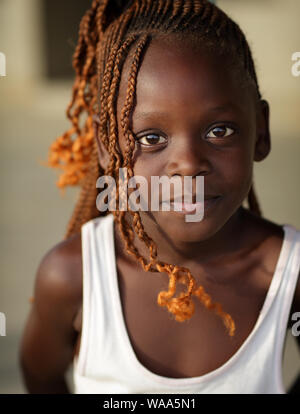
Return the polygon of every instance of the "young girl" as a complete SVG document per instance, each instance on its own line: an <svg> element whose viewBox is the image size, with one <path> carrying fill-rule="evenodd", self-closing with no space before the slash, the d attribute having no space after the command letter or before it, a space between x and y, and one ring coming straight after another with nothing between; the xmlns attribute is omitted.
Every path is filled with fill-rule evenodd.
<svg viewBox="0 0 300 414"><path fill-rule="evenodd" d="M300 232L289 225L279 225L262 217L253 186L253 164L266 158L270 151L269 104L262 99L249 46L238 25L216 6L205 0L166 1L135 0L122 2L103 0L94 0L81 22L74 62L76 73L72 99L67 111L73 127L51 145L50 165L63 169L58 186L81 184L81 193L68 227L65 239L46 254L37 271L34 300L20 349L20 359L26 386L32 393L69 393L64 374L73 361L75 393L284 393L281 370L284 341L287 328L292 326L292 314L300 309L300 285L297 281L300 264ZM181 202L181 211L135 211L122 209L100 212L95 202L101 191L96 185L98 177L110 176L118 183L120 168L126 168L129 177L143 176L149 184L153 176L175 178L192 177L194 197L196 177L204 176L204 216L201 221L189 222L185 219L192 206ZM170 194L171 205L175 205L174 194ZM117 200L122 199L117 186Z"/></svg>

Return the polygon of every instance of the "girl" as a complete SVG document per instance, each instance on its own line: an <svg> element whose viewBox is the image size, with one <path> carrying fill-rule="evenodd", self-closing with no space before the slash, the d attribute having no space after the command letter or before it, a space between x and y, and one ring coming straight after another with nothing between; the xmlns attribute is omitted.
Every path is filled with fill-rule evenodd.
<svg viewBox="0 0 300 414"><path fill-rule="evenodd" d="M73 127L51 145L49 164L63 169L58 186L81 184L81 193L66 232L65 240L57 245L43 258L37 273L34 300L20 349L20 359L27 390L36 393L68 393L65 372L73 361L75 393L284 393L281 374L281 359L286 330L292 323L291 314L300 309L300 285L297 281L300 263L300 232L289 225L279 225L262 217L253 186L253 163L264 160L270 151L269 104L261 97L250 49L240 28L220 9L206 0L166 1L135 0L119 2L104 0L95 0L81 21L78 44L74 56L76 75L71 103L66 111ZM204 218L196 223L185 220L191 206L181 202L181 211L139 211L117 209L100 212L95 203L100 192L96 185L98 177L110 176L118 183L120 168L126 168L129 178L142 175L149 184L153 176L175 178L192 177L194 197L196 177L204 177ZM125 196L117 191L117 200Z"/></svg>

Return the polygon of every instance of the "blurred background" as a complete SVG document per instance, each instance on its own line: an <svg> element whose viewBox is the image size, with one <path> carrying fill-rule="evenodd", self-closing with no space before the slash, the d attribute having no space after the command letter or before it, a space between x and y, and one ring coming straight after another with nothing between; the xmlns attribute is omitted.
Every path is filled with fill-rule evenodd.
<svg viewBox="0 0 300 414"><path fill-rule="evenodd" d="M18 347L30 307L29 299L33 294L35 273L42 256L55 244L62 239L78 193L78 189L70 189L62 196L55 185L57 173L40 165L47 157L48 148L52 141L69 126L65 116L65 110L71 95L73 73L71 64L73 51L76 44L80 18L90 4L90 0L0 0L0 51L6 55L6 77L0 77L0 176L2 192L0 222L1 246L0 311L6 315L6 336L0 336L0 393L26 393L18 365ZM292 54L300 50L300 1L294 0L218 0L217 4L237 22L245 33L253 53L262 95L270 102L271 115L272 151L266 160L255 164L255 180L257 193L265 217L280 224L290 224L300 229L299 200L299 152L300 148L299 133L300 78L292 75ZM286 341L283 358L283 376L286 390L292 385L300 368L300 358L295 339L289 330ZM71 366L67 378L72 389Z"/></svg>

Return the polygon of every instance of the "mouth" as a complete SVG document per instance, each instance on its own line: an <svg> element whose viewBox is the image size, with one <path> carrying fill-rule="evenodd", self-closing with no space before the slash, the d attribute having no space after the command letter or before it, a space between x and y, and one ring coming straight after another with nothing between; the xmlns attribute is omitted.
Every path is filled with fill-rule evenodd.
<svg viewBox="0 0 300 414"><path fill-rule="evenodd" d="M169 201L170 202L179 202L185 199L186 198L191 197L191 201L192 203L196 203L196 194L194 194L191 196L187 194L180 197L171 198ZM207 200L213 199L221 196L219 195L205 194L204 198L205 202Z"/></svg>
<svg viewBox="0 0 300 414"><path fill-rule="evenodd" d="M203 208L205 213L205 211L206 211L213 206L221 199L221 195L206 195L203 202L199 201L196 201L196 197L192 196L192 202L188 202L182 201L182 198L177 198L168 200L163 202L162 205L170 206L170 210L163 210L166 211L172 211L177 212L183 214L187 214L192 212L198 209L198 210Z"/></svg>

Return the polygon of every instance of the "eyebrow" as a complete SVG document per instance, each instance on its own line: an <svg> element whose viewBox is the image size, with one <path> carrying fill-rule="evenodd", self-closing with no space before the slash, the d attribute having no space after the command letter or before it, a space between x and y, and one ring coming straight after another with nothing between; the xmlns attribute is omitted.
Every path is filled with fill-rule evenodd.
<svg viewBox="0 0 300 414"><path fill-rule="evenodd" d="M233 103L230 102L213 108L208 109L213 112L217 112L226 110L231 109L235 109L239 110L240 109L239 106Z"/></svg>
<svg viewBox="0 0 300 414"><path fill-rule="evenodd" d="M139 112L135 114L135 118L138 119L143 119L152 116L157 116L165 118L168 118L169 115L167 113L156 111L152 111L154 112Z"/></svg>
<svg viewBox="0 0 300 414"><path fill-rule="evenodd" d="M169 116L169 114L167 113L156 111L152 111L154 112L138 112L135 114L135 118L138 119L143 119L152 116L158 116L162 118L166 118L166 120ZM211 108L209 108L208 112L218 112L225 111L229 109L231 109L240 110L239 106L238 106L233 103L226 103L226 104Z"/></svg>

